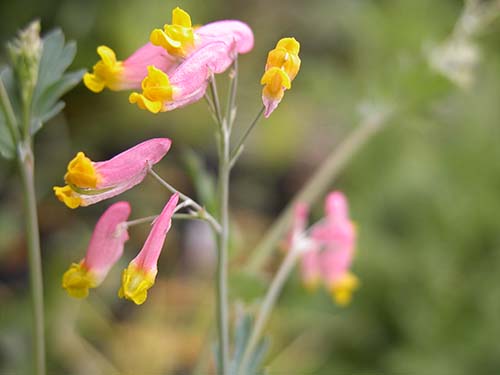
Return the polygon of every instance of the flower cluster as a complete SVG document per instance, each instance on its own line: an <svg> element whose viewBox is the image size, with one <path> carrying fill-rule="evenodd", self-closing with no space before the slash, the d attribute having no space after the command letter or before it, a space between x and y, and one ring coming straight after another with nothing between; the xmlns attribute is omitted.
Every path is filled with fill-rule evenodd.
<svg viewBox="0 0 500 375"><path fill-rule="evenodd" d="M73 263L64 274L62 280L62 286L70 295L76 298L83 298L88 296L90 288L94 288L100 285L113 265L118 261L123 252L125 242L128 240L127 221L131 211L129 203L125 202L118 202L109 207L97 222L85 256L79 263ZM131 300L138 305L144 303L147 297L147 290L153 286L157 272L157 264L167 233L170 228L172 216L177 206L179 194L172 195L162 211L153 224L151 231L142 249L137 256L123 272L122 285L118 293L119 297Z"/></svg>
<svg viewBox="0 0 500 375"><path fill-rule="evenodd" d="M134 92L129 96L130 103L135 104L140 108L155 113L164 112L196 102L204 96L208 82L212 74L224 72L232 63L238 54L247 53L253 48L254 39L251 29L243 22L232 20L214 22L197 28L193 27L188 13L178 7L172 11L172 23L164 25L164 29L156 29L151 32L150 42L140 48L124 61L118 61L114 52L109 47L101 46L96 50L102 59L94 65L92 73L87 73L84 77L84 83L91 91L99 92L106 88L111 90L142 89L142 93Z"/></svg>
<svg viewBox="0 0 500 375"><path fill-rule="evenodd" d="M167 138L158 138L145 141L117 155L110 160L99 162L93 162L80 151L69 164L64 178L67 185L63 187L54 187L56 197L72 209L93 204L120 194L140 183L145 177L152 165L158 163L169 150L172 142ZM63 276L62 285L71 296L78 298L87 297L90 288L95 288L102 282L112 266L116 263L123 253L124 244L128 239L127 222L131 209L128 202L118 202L109 207L97 222L85 257L78 263L73 263ZM120 297L129 299L141 305L147 297L147 290L153 285L157 271L156 265L167 233L170 227L171 218L177 206L179 196L176 192L170 199L161 213L154 222L151 232L143 248L123 274L123 285L119 293Z"/></svg>
<svg viewBox="0 0 500 375"><path fill-rule="evenodd" d="M316 289L320 283L324 284L331 293L336 302L341 305L349 304L353 291L359 286L359 281L349 270L351 266L355 250L356 234L354 225L349 218L347 200L341 192L332 192L327 196L325 204L325 217L306 230L308 211L308 207L303 204L296 205L292 230L287 242L290 247L305 245L301 258L301 272L303 281L308 289Z"/></svg>

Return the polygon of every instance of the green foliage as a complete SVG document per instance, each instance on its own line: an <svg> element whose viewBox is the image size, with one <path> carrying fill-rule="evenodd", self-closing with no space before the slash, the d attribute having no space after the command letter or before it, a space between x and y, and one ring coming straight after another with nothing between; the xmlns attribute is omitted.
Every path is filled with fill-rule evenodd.
<svg viewBox="0 0 500 375"><path fill-rule="evenodd" d="M44 124L58 114L64 107L65 103L59 99L79 83L85 71L81 70L70 72L65 72L75 58L76 50L76 43L72 41L65 43L64 35L61 30L57 29L47 34L43 39L43 50L41 58L37 83L33 97L31 131L32 136L39 131Z"/></svg>
<svg viewBox="0 0 500 375"><path fill-rule="evenodd" d="M2 100L3 104L0 113L0 154L7 159L14 159L16 146L12 131L18 131L24 138L28 138L36 134L44 124L58 114L64 107L64 102L60 100L62 96L78 84L83 76L84 70L80 70L72 72L66 72L76 55L76 43L72 41L66 43L62 30L56 29L45 36L42 41L41 59L32 59L32 63L37 64L36 85L29 94L25 92L30 86L20 82L27 75L13 73L26 70L24 59L13 59L13 64L19 64L24 63L23 67L10 66L4 67L0 73L0 77L4 86L7 95ZM27 117L24 107L29 107L28 117L30 118L29 134L23 134L23 124ZM8 111L12 107L13 119L8 119Z"/></svg>

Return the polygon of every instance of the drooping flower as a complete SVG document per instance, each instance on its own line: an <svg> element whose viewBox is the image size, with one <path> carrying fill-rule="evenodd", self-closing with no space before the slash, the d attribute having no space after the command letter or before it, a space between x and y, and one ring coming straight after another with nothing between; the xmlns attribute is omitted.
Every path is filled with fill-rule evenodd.
<svg viewBox="0 0 500 375"><path fill-rule="evenodd" d="M87 296L90 288L95 288L103 281L112 266L113 266L123 253L124 244L128 239L127 227L124 224L128 218L131 210L128 202L118 202L109 207L103 214L98 221L93 232L85 257L78 263L73 263L70 267L64 274L62 280L62 287L67 291L70 296L77 298L83 298Z"/></svg>
<svg viewBox="0 0 500 375"><path fill-rule="evenodd" d="M353 292L359 285L359 281L350 271L353 259L356 239L356 232L353 224L349 217L347 200L342 192L332 192L327 197L325 203L325 210L326 216L308 230L304 232L305 225L304 220L304 205L297 205L292 232L303 231L294 235L290 247L297 246L305 237L307 246L301 250L301 273L304 284L310 289L315 289L321 280L339 305L345 305L349 303Z"/></svg>
<svg viewBox="0 0 500 375"><path fill-rule="evenodd" d="M147 292L154 284L157 272L157 264L167 233L170 228L172 215L174 214L179 198L179 193L175 193L169 200L155 221L143 247L137 256L131 261L129 265L122 273L122 285L118 293L119 297L131 300L138 305L143 304L147 297Z"/></svg>
<svg viewBox="0 0 500 375"><path fill-rule="evenodd" d="M169 138L155 138L143 142L119 154L107 161L93 162L82 152L77 153L76 157L69 163L64 178L67 185L63 187L53 187L56 197L70 208L76 208L80 206L87 206L112 197L132 188L144 179L150 167L160 161L170 148L171 142Z"/></svg>
<svg viewBox="0 0 500 375"><path fill-rule="evenodd" d="M154 67L148 67L148 75L144 80L142 84L142 94L135 92L129 95L129 100L132 104L136 103L140 109L144 109L156 114L156 113L168 111L196 102L204 96L208 83L212 73L220 73L226 70L231 64L233 60L228 53L228 46L223 42L214 42L204 46L193 53L169 76L160 70Z"/></svg>
<svg viewBox="0 0 500 375"><path fill-rule="evenodd" d="M97 52L101 59L94 65L92 73L86 73L83 78L84 84L93 92L98 93L107 88L114 91L139 88L143 79L147 74L147 67L153 65L165 72L169 72L176 66L177 62L175 58L167 53L164 48L156 46L151 43L148 43L134 52L130 57L123 61L117 60L115 53L112 49L104 45L97 48Z"/></svg>
<svg viewBox="0 0 500 375"><path fill-rule="evenodd" d="M262 94L262 98L265 108L264 114L267 119L273 111L274 111L282 99L286 90L291 88L291 83L298 73L301 63L299 56L300 44L295 38L282 38L277 44L275 48L269 52L264 74L261 79L261 84L264 86Z"/></svg>
<svg viewBox="0 0 500 375"><path fill-rule="evenodd" d="M151 33L150 40L152 44L163 47L170 55L182 58L186 58L192 53L210 43L215 42L224 42L228 47L228 53L248 53L253 47L253 34L249 26L240 21L232 20L218 21L196 28L192 26L191 18L189 14L178 7L172 10L172 23L164 25L163 29L154 29Z"/></svg>

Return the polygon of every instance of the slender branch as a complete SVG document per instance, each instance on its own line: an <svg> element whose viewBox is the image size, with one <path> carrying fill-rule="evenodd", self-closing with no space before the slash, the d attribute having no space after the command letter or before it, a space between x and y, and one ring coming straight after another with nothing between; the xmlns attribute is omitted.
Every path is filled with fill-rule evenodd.
<svg viewBox="0 0 500 375"><path fill-rule="evenodd" d="M33 308L34 332L34 341L33 339L35 354L34 359L36 375L45 375L45 348L44 315L43 284L40 243L34 182L34 158L29 140L18 145L18 163L22 181L24 196L24 201L26 220L26 236L28 248L28 252L30 276L30 284Z"/></svg>
<svg viewBox="0 0 500 375"><path fill-rule="evenodd" d="M221 226L221 230L218 237L218 250L216 274L216 306L217 328L219 340L218 361L219 366L218 370L221 375L226 375L229 370L229 326L227 277L228 259L229 215L228 201L229 195L229 186L230 164L229 159L230 137L230 130L227 124L227 119L221 118L220 104L215 79L212 74L210 85L213 101L216 109L219 128L217 135L219 162L218 180L219 196L219 218ZM231 108L228 108L228 113L231 113Z"/></svg>
<svg viewBox="0 0 500 375"><path fill-rule="evenodd" d="M125 224L127 228L133 226L139 225L145 223L150 223L154 221L158 216L159 215L153 215L151 216L150 216L133 220L125 222Z"/></svg>
<svg viewBox="0 0 500 375"><path fill-rule="evenodd" d="M167 182L160 176L151 168L147 171L162 185L166 188L173 193L178 193L180 198L184 201L188 201L190 206L194 207L198 212L199 218L205 220L210 223L212 227L217 233L221 233L221 225L211 214L207 212L205 208L189 197L179 191Z"/></svg>
<svg viewBox="0 0 500 375"><path fill-rule="evenodd" d="M272 311L276 302L289 275L293 269L297 258L300 253L299 247L295 246L288 252L274 278L260 307L254 324L238 370L238 374L244 374L249 364L249 362L261 337L262 333Z"/></svg>
<svg viewBox="0 0 500 375"><path fill-rule="evenodd" d="M237 144L233 149L230 159L231 160L231 164L234 164L237 159L241 153L244 143L251 132L255 126L258 122L264 112L265 108L263 105L262 107L254 119L240 139Z"/></svg>
<svg viewBox="0 0 500 375"><path fill-rule="evenodd" d="M210 82L210 89L214 106L215 108L215 113L218 124L222 127L224 127L224 121L222 117L221 110L220 102L219 100L216 82L214 74L212 72Z"/></svg>
<svg viewBox="0 0 500 375"><path fill-rule="evenodd" d="M233 66L232 70L229 74L230 76L229 89L229 93L226 107L226 111L225 118L227 122L229 131L232 129L236 113L236 109L235 105L237 89L238 79L238 56L237 53L233 62Z"/></svg>
<svg viewBox="0 0 500 375"><path fill-rule="evenodd" d="M250 273L258 271L262 266L269 255L288 229L295 204L299 202L310 204L321 196L325 194L334 179L337 175L370 138L379 132L387 123L388 118L393 112L389 109L385 109L366 117L356 129L336 148L331 153L325 160L303 188L299 191L291 202L286 207L257 246L244 269Z"/></svg>
<svg viewBox="0 0 500 375"><path fill-rule="evenodd" d="M13 109L12 105L3 82L0 77L0 103L5 116L6 123L7 125L13 141L13 144L18 144L20 137L16 118Z"/></svg>

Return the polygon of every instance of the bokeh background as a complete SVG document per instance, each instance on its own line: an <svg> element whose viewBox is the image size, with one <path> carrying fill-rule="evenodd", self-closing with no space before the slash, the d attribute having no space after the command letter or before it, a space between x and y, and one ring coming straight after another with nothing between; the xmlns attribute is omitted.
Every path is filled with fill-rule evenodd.
<svg viewBox="0 0 500 375"><path fill-rule="evenodd" d="M247 22L254 30L256 42L253 52L240 58L237 137L261 107L259 81L267 54L281 36L295 36L301 43L302 70L276 112L256 128L232 177L231 208L233 224L231 270L232 311L253 308L282 257L278 251L271 255L260 273L242 273L253 249L274 219L325 158L351 133L366 114L362 109L383 104L395 110L387 125L354 156L330 187L346 192L359 230L358 255L353 269L363 283L349 307L339 309L324 290L311 294L304 289L296 272L288 283L267 330L273 341L265 363L270 374L491 374L500 372L500 183L500 22L495 21L492 8L479 20L485 25L471 33L456 28L465 4L460 0L392 0L238 1L20 0L0 2L0 41L2 45L31 20L39 17L45 32L57 26L79 45L73 68L91 68L97 59L96 46L106 43L123 59L146 41L151 30L170 21L170 10L179 5L191 14L194 24L233 18ZM193 178L203 168L204 188L216 170L215 128L203 102L173 112L155 116L128 104L126 92L94 94L81 85L65 96L66 109L39 133L36 144L39 211L42 241L49 365L50 374L205 374L213 371L210 361L214 331L213 276L214 249L209 230L201 223L176 222L168 237L156 284L143 307L117 298L121 272L142 245L148 231L147 225L134 227L123 258L100 287L84 302L69 298L61 288L60 279L69 264L82 258L95 222L110 202L72 211L53 198L52 185L61 184L67 162L80 149L96 160L103 160L149 137L165 136L173 139L173 148L157 169L175 187L202 200ZM30 304L20 185L14 164L0 159L0 374L21 374L30 372ZM131 201L134 218L157 213L169 196L153 179L118 198ZM314 204L313 219L322 216L321 198ZM450 40L464 42L450 52L445 48ZM221 77L218 84L224 92L225 78ZM478 1L487 7L493 1ZM0 60L6 61L4 48Z"/></svg>

